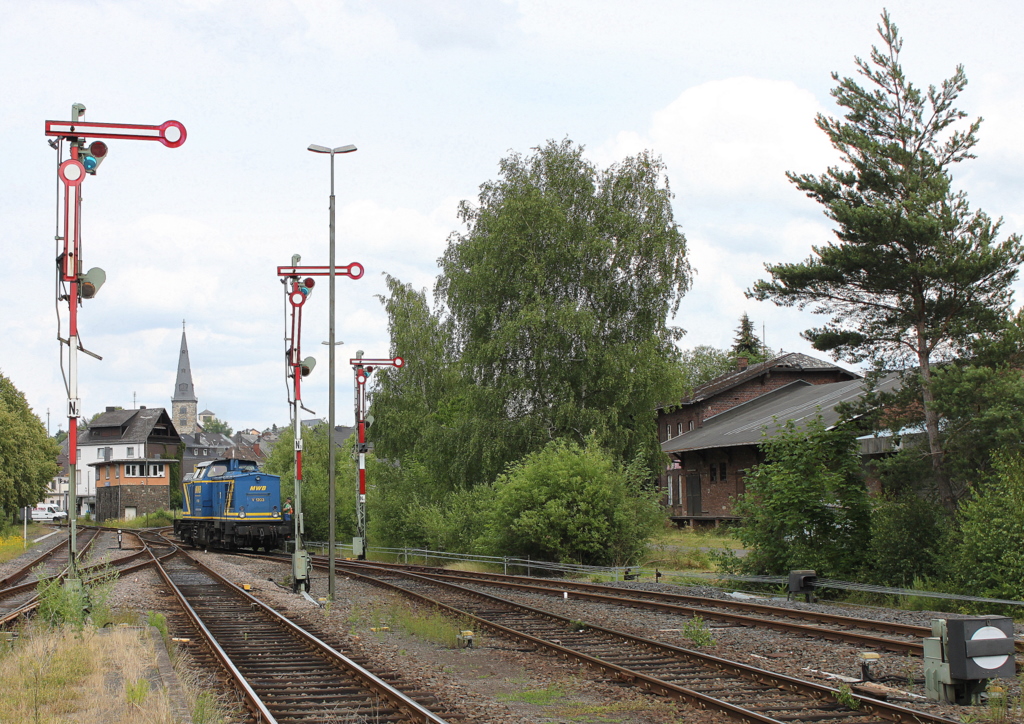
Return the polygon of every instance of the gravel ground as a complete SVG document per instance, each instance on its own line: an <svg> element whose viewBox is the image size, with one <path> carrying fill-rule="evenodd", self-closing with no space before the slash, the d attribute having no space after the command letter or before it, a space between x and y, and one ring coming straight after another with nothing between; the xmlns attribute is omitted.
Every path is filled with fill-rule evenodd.
<svg viewBox="0 0 1024 724"><path fill-rule="evenodd" d="M629 724L657 724L680 721L708 724L728 721L720 715L691 708L661 697L636 692L578 664L546 656L536 656L499 637L478 635L473 649L447 649L398 630L373 633L392 606L407 605L399 596L340 576L338 601L325 611L273 582L284 581L291 568L286 564L198 552L199 558L234 582L251 584L252 593L324 638L341 642L341 652L368 662L373 669L398 674L413 688L425 689L458 712L462 721L498 723L583 721ZM798 677L838 685L828 674L856 677L860 675L859 648L759 629L733 627L710 622L708 627L716 643L703 649L715 655ZM623 610L595 603L504 591L498 595L566 616L686 647L696 647L681 634L689 618L635 609ZM923 696L923 684L907 685L907 677L923 679L921 660L883 652L874 675L894 677L892 700L956 720L974 717L985 718L986 709L969 709L927 703L915 696ZM109 602L116 608L159 611L165 604L155 572L139 571L118 582ZM855 611L835 609L838 613L927 625L930 618L946 615L926 612L901 612L858 607ZM633 582L622 585L723 597L719 589ZM326 597L326 578L313 578L312 597ZM774 605L802 608L834 608L774 600ZM1011 696L1021 695L1015 682L1008 682Z"/></svg>

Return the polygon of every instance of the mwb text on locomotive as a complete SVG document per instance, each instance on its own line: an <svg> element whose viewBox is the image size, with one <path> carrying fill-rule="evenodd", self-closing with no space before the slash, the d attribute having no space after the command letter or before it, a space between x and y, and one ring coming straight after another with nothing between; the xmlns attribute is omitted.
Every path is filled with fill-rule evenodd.
<svg viewBox="0 0 1024 724"><path fill-rule="evenodd" d="M280 499L280 477L261 472L254 461L235 459L222 459L198 466L193 478L183 483L182 517L174 522L175 535L185 543L193 546L228 549L245 548L270 550L283 546L284 541L292 537L294 521L285 520Z"/></svg>

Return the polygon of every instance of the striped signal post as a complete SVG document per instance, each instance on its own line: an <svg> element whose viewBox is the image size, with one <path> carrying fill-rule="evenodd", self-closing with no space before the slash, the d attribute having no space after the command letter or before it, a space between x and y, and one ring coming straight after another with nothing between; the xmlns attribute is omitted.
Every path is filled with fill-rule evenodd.
<svg viewBox="0 0 1024 724"><path fill-rule="evenodd" d="M302 482L303 476L302 457L303 447L300 408L312 412L303 406L301 400L301 379L309 375L316 364L314 357L301 357L301 336L302 310L315 284L313 277L337 275L359 280L365 271L360 263L353 263L342 267L332 266L298 266L301 257L295 254L291 265L277 267L277 273L284 287L286 305L290 305L290 316L285 335L286 353L286 377L291 383L289 399L294 436L295 474L295 503L293 516L295 544L292 560L292 587L295 592L302 586L308 591L310 586L308 575L311 561L303 543L304 523L302 503ZM329 445L333 444L333 431L329 431Z"/></svg>
<svg viewBox="0 0 1024 724"><path fill-rule="evenodd" d="M78 368L77 353L81 351L98 359L102 358L82 347L78 330L78 308L84 299L92 299L106 280L105 272L97 267L83 273L81 227L82 184L87 175L95 175L98 167L108 155L108 145L103 139L157 141L169 148L178 148L185 142L187 135L184 125L172 120L159 125L96 123L80 121L86 110L82 103L74 103L70 121L45 120L45 135L51 137L50 144L58 153L58 178L63 187L63 235L58 221L57 242L63 242L63 249L58 259L58 273L61 289L58 293L58 301L67 301L69 306L68 337L63 339L58 328L58 341L68 346L67 405L68 429L69 481L70 573L67 585L78 586L76 557L77 553L77 420L82 415L81 401L78 395ZM69 144L70 158L61 161L65 141Z"/></svg>
<svg viewBox="0 0 1024 724"><path fill-rule="evenodd" d="M366 559L366 454L373 448L366 440L366 382L376 367L388 367L401 368L406 363L402 357L371 359L363 359L363 352L359 351L356 358L350 360L355 376L355 411L357 430L358 479L357 518L357 535L353 541L353 551L356 558L362 560Z"/></svg>

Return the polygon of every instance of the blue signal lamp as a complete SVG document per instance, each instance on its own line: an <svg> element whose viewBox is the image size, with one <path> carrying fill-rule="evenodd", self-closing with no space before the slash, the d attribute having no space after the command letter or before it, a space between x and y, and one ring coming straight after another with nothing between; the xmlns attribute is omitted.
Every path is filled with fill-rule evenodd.
<svg viewBox="0 0 1024 724"><path fill-rule="evenodd" d="M97 167L106 159L109 149L106 143L102 141L94 141L87 147L82 147L79 152L79 159L88 174L95 175Z"/></svg>

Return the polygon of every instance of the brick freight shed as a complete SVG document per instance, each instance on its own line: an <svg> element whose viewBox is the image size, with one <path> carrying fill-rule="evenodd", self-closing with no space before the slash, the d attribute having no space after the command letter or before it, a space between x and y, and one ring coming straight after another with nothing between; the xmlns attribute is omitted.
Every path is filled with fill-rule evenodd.
<svg viewBox="0 0 1024 724"><path fill-rule="evenodd" d="M762 363L748 366L746 358L738 358L736 369L715 378L697 387L690 396L677 403L661 406L657 414L659 440L663 443L703 427L705 421L735 407L799 380L812 384L825 384L860 379L859 375L822 360L798 353L785 353ZM658 478L658 486L671 495L670 479L673 485L679 482L680 471L674 461ZM676 508L681 504L679 496L673 496L671 505ZM727 478L734 474L727 465L724 472Z"/></svg>
<svg viewBox="0 0 1024 724"><path fill-rule="evenodd" d="M738 520L732 511L733 499L745 492L744 477L750 469L764 460L759 444L792 420L799 426L820 414L827 428L833 426L841 419L835 406L860 398L865 392L865 382L859 379L819 384L798 379L705 419L702 427L664 441L661 449L673 459L663 485L671 518L676 524ZM899 383L898 376L892 375L880 382L876 389L891 392Z"/></svg>

